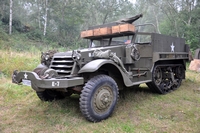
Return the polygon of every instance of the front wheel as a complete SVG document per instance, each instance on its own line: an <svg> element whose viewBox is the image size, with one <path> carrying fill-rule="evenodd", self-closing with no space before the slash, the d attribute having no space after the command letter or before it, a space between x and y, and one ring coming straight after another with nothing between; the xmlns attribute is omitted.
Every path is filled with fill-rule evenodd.
<svg viewBox="0 0 200 133"><path fill-rule="evenodd" d="M116 83L112 78L106 75L97 75L89 80L85 85L83 88L80 98L80 109L82 113L86 118L88 120L94 122L98 122L107 118L111 115L116 105L118 98L119 93L117 84Z"/></svg>

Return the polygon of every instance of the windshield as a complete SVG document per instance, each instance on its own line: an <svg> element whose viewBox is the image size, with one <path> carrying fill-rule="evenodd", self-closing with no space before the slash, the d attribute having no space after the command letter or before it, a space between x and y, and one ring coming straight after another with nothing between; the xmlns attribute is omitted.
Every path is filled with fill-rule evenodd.
<svg viewBox="0 0 200 133"><path fill-rule="evenodd" d="M91 42L91 47L103 47L113 45L117 45L130 44L133 36L122 36L118 37L113 37L112 40L110 38L106 39L102 39L104 38L101 39L93 40Z"/></svg>
<svg viewBox="0 0 200 133"><path fill-rule="evenodd" d="M136 35L135 44L150 44L151 42L151 35L149 34L138 34Z"/></svg>

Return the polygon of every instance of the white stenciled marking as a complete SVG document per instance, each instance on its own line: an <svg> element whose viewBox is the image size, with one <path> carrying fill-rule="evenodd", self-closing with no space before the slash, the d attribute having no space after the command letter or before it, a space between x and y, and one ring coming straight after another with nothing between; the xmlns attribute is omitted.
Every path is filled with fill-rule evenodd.
<svg viewBox="0 0 200 133"><path fill-rule="evenodd" d="M173 45L173 41L171 47L171 52L175 52L174 51L175 46Z"/></svg>
<svg viewBox="0 0 200 133"><path fill-rule="evenodd" d="M28 76L25 72L24 77L26 80Z"/></svg>
<svg viewBox="0 0 200 133"><path fill-rule="evenodd" d="M90 53L88 53L88 56L91 57L93 55Z"/></svg>
<svg viewBox="0 0 200 133"><path fill-rule="evenodd" d="M60 82L59 84L59 81L53 81L52 84L53 87L58 86L59 86Z"/></svg>

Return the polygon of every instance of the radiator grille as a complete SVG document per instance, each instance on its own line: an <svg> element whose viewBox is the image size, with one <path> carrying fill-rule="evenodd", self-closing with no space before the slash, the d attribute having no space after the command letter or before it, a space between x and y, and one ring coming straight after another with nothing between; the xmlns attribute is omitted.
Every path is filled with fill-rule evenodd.
<svg viewBox="0 0 200 133"><path fill-rule="evenodd" d="M51 62L50 68L54 69L59 74L66 75L70 75L74 64L74 62L71 56L54 56Z"/></svg>

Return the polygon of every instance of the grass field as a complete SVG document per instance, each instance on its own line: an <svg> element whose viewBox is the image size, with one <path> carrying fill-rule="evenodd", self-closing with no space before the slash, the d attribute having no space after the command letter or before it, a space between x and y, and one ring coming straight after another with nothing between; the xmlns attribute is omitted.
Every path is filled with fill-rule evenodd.
<svg viewBox="0 0 200 133"><path fill-rule="evenodd" d="M0 58L0 133L14 133L12 132L20 133L53 133L57 132L64 133L68 132L71 133L138 133L151 133L149 132L158 133L199 133L200 131L200 73L187 70L186 79L182 82L182 86L177 90L165 95L161 95L153 93L143 84L137 89L127 89L120 93L120 98L112 116L108 118L108 119L98 123L92 123L87 121L82 115L79 109L79 95L73 95L69 98L63 100L50 102L41 102L34 92L30 87L24 86L19 86L11 83L11 79L10 76L13 70L17 68L20 70L32 70L39 62L39 53L15 53L10 51L6 52L1 51Z"/></svg>

